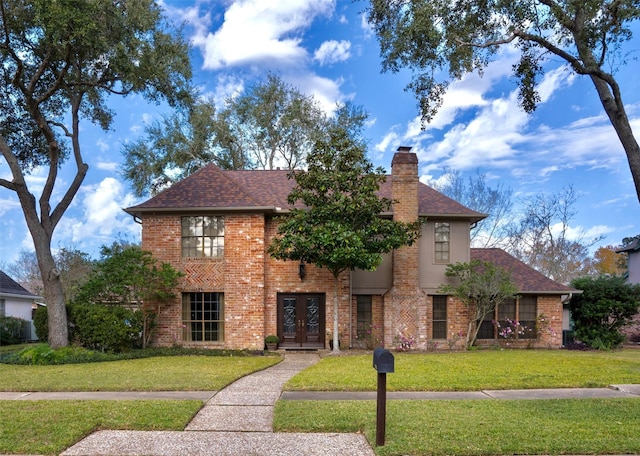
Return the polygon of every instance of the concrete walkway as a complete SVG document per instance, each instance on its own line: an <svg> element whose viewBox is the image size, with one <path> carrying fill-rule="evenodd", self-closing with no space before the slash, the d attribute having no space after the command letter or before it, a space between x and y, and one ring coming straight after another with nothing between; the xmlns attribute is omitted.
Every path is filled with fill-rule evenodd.
<svg viewBox="0 0 640 456"><path fill-rule="evenodd" d="M281 363L238 380L220 391L188 392L154 392L16 393L0 392L0 400L92 400L195 399L207 402L183 431L101 431L95 432L63 452L61 456L88 456L111 455L134 456L195 456L214 455L218 456L261 455L375 456L374 451L362 434L273 433L273 419L274 407L277 400L376 400L376 392L282 392L283 385L297 373L319 361L318 354L287 353ZM583 388L524 390L489 390L473 392L388 392L387 400L407 399L411 400L518 399L538 399L614 397L621 398L640 397L640 385L612 385L608 388Z"/></svg>
<svg viewBox="0 0 640 456"><path fill-rule="evenodd" d="M317 456L375 456L374 452L364 436L359 434L337 434L273 433L273 415L275 403L279 399L283 385L297 373L319 361L318 354L287 354L281 363L238 380L211 397L200 411L182 432L160 431L97 431L62 453L63 456L93 456L102 455L195 456L214 455L218 456L265 455L297 456L302 455Z"/></svg>

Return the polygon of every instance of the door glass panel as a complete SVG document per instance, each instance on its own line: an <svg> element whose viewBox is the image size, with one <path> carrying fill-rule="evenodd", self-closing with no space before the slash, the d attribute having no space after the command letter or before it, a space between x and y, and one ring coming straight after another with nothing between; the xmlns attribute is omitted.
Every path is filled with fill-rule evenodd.
<svg viewBox="0 0 640 456"><path fill-rule="evenodd" d="M316 296L312 298L307 298L307 331L310 332L315 333L319 332L320 328L320 323L319 300Z"/></svg>
<svg viewBox="0 0 640 456"><path fill-rule="evenodd" d="M296 333L296 298L285 298L283 304L283 333Z"/></svg>

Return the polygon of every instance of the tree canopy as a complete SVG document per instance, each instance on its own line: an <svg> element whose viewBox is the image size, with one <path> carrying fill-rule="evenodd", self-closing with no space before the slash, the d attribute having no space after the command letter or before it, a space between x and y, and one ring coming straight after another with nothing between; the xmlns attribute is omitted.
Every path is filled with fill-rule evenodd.
<svg viewBox="0 0 640 456"><path fill-rule="evenodd" d="M638 197L640 201L640 148L631 128L615 72L618 65L626 64L627 56L622 53L622 46L633 38L631 24L640 18L640 6L637 1L605 0L515 0L461 1L370 0L368 18L379 38L383 70L396 72L405 67L413 71L413 78L408 88L415 93L423 120L429 122L441 106L450 79L457 80L474 71L482 72L504 46L514 47L520 51L519 61L512 66L512 74L519 87L519 105L527 112L533 112L540 99L536 86L538 78L545 70L544 63L552 59L565 61L568 69L591 80L601 103L626 153Z"/></svg>
<svg viewBox="0 0 640 456"><path fill-rule="evenodd" d="M11 178L0 178L0 186L16 193L34 243L49 313L49 342L55 349L69 344L62 287L50 246L54 231L79 189L88 171L80 141L81 121L88 121L108 130L114 115L106 103L109 96L122 96L137 93L153 101L167 100L170 105L176 105L190 96L191 70L187 45L163 20L160 7L152 0L117 2L106 0L85 1L65 0L0 0L0 54L2 61L0 68L0 151L11 172ZM30 187L26 178L37 167L45 168L46 175L42 190L38 197ZM73 161L75 175L66 188L55 188L62 184L58 178L59 169L70 157Z"/></svg>
<svg viewBox="0 0 640 456"><path fill-rule="evenodd" d="M269 247L269 254L276 259L302 261L327 269L334 277L334 350L338 351L338 277L341 272L352 269L375 270L382 261L382 254L405 245L410 245L419 237L419 223L401 223L380 215L391 211L392 200L377 196L377 191L386 178L384 170L373 166L367 159L363 142L343 127L338 118L328 132L328 136L317 141L307 158L308 170L291 171L290 177L297 181L287 200L292 206L299 202L305 207L291 209L290 213L282 218L276 235Z"/></svg>
<svg viewBox="0 0 640 456"><path fill-rule="evenodd" d="M146 127L144 136L134 143L126 144L123 150L125 161L122 172L132 185L139 196L149 193L153 194L189 175L206 164L214 163L223 169L295 169L303 166L307 155L316 141L327 134L327 130L336 117L340 118L347 130L358 131L367 116L363 109L348 103L338 107L332 117L324 112L315 99L302 93L298 88L286 83L278 76L270 73L262 80L247 89L244 93L228 97L222 106L216 106L215 100L197 97L193 104Z"/></svg>
<svg viewBox="0 0 640 456"><path fill-rule="evenodd" d="M588 249L603 238L599 237L588 239L584 233L571 233L570 222L576 214L574 206L577 196L572 187L568 186L558 193L541 193L527 197L522 201L523 209L515 217L509 228L509 252L514 256L553 280L567 284L574 278L591 274L594 270Z"/></svg>

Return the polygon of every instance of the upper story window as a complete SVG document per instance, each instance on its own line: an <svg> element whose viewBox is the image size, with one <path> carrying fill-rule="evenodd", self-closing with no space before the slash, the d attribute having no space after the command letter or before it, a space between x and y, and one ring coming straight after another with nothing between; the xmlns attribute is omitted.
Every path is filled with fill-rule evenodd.
<svg viewBox="0 0 640 456"><path fill-rule="evenodd" d="M0 299L0 316L2 317L6 316L6 312L5 301L4 299Z"/></svg>
<svg viewBox="0 0 640 456"><path fill-rule="evenodd" d="M450 259L450 222L435 222L435 262L449 263Z"/></svg>
<svg viewBox="0 0 640 456"><path fill-rule="evenodd" d="M182 257L199 257L222 258L224 254L224 218L220 216L191 216L187 217L182 217L181 227L182 253Z"/></svg>

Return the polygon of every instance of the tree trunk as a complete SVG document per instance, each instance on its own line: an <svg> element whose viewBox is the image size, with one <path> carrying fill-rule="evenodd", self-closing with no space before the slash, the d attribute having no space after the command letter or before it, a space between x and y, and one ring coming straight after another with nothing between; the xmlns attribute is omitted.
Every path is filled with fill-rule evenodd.
<svg viewBox="0 0 640 456"><path fill-rule="evenodd" d="M339 282L338 275L334 275L334 310L333 314L334 318L333 325L333 346L332 353L340 353L339 342L339 311L338 288Z"/></svg>
<svg viewBox="0 0 640 456"><path fill-rule="evenodd" d="M35 207L35 199L32 194L28 192L21 173L19 179L13 179L19 181L13 189L16 193L20 201L25 219L33 241L43 286L45 302L47 306L48 324L48 343L54 349L68 346L68 330L64 291L60 276L60 272L57 268L51 250L51 241L55 224L48 215L48 206L41 201L41 211L45 213L41 222Z"/></svg>
<svg viewBox="0 0 640 456"><path fill-rule="evenodd" d="M473 345L476 339L478 330L478 326L475 321L476 320L470 319L468 326L468 331L466 341L466 349L469 350Z"/></svg>
<svg viewBox="0 0 640 456"><path fill-rule="evenodd" d="M33 239L43 284L45 301L47 306L48 324L48 340L50 347L54 349L68 346L68 330L64 291L60 277L60 271L56 268L55 261L51 252L49 235L48 237L42 230L37 234L32 231Z"/></svg>
<svg viewBox="0 0 640 456"><path fill-rule="evenodd" d="M603 80L594 76L590 76L596 89L602 105L625 151L634 183L638 200L640 201L640 146L635 138L627 115L621 100L618 100L611 91L609 84Z"/></svg>

